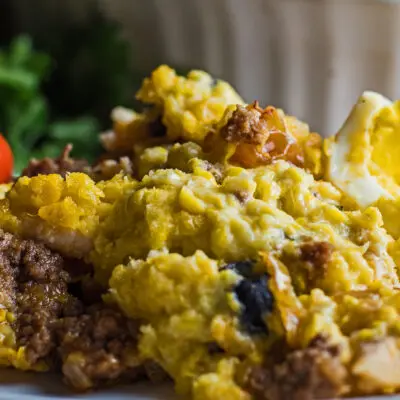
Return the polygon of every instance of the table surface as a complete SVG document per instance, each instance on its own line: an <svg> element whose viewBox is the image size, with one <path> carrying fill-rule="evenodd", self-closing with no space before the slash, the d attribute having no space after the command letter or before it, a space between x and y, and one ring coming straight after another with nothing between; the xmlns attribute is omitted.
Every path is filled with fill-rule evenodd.
<svg viewBox="0 0 400 400"><path fill-rule="evenodd" d="M24 373L19 371L3 369L0 375L0 400L60 400L64 399L83 400L169 400L177 400L178 396L174 395L172 385L167 385L154 387L144 384L140 384L125 386L121 386L92 393L77 395L70 392L67 387L62 384L60 377L52 374L40 374ZM386 396L364 397L357 400L400 400L400 395Z"/></svg>
<svg viewBox="0 0 400 400"><path fill-rule="evenodd" d="M77 395L70 392L67 387L63 385L59 376L48 374L37 374L25 373L12 370L2 369L0 376L0 400L59 400L63 399L84 400L159 400L174 400L177 398L173 393L172 385L168 385L155 388L145 384L141 384L126 386L118 386L117 388L105 389L99 392Z"/></svg>

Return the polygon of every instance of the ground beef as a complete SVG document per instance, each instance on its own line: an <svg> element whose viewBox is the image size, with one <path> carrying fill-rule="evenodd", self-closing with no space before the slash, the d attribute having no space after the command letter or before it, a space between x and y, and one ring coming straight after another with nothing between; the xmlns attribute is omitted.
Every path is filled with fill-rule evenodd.
<svg viewBox="0 0 400 400"><path fill-rule="evenodd" d="M19 345L26 346L26 354L29 363L33 364L40 359L48 357L54 346L53 335L51 325L53 321L62 315L64 304L68 303L67 284L69 276L63 269L63 259L57 254L52 252L43 245L30 240L22 240L0 230L0 287L2 295L5 299L4 304L8 310L14 313L16 317L14 327Z"/></svg>
<svg viewBox="0 0 400 400"><path fill-rule="evenodd" d="M272 107L260 108L257 102L246 106L238 105L226 123L220 130L220 136L227 142L236 145L236 150L229 160L246 168L253 168L262 165L267 165L276 160L282 159L301 167L304 165L304 153L302 148L295 138L287 129L283 115L276 109ZM212 135L208 145L212 147Z"/></svg>
<svg viewBox="0 0 400 400"><path fill-rule="evenodd" d="M133 175L133 169L130 157L126 156L107 154L92 166L87 160L81 159L74 159L70 157L70 153L72 150L72 145L68 144L64 149L61 155L55 159L47 157L41 160L33 159L30 160L28 166L23 170L21 175L31 177L36 176L40 174L44 175L53 174L59 174L64 177L67 173L74 172L82 172L87 174L95 181L110 179L120 172L122 172L127 175Z"/></svg>
<svg viewBox="0 0 400 400"><path fill-rule="evenodd" d="M16 318L13 327L16 333L18 346L26 346L27 361L32 365L40 360L45 360L52 370L61 370L67 383L77 390L86 390L105 383L115 382L120 380L133 381L143 378L159 381L165 378L165 374L158 365L150 361L143 363L138 359L137 348L138 324L122 315L119 311L104 304L91 305L91 301L101 301L99 288L90 278L72 282L67 269L75 276L79 276L77 270L89 272L91 268L78 262L74 267L72 259L65 260L59 255L47 249L44 245L31 240L23 240L0 230L0 305L13 312ZM71 293L72 287L76 293Z"/></svg>
<svg viewBox="0 0 400 400"><path fill-rule="evenodd" d="M333 247L330 243L326 242L305 242L301 247L301 258L303 261L310 262L314 267L318 268L322 267L328 263L332 255L333 251Z"/></svg>
<svg viewBox="0 0 400 400"><path fill-rule="evenodd" d="M257 399L274 400L309 400L335 398L345 391L346 385L346 377L347 375L345 367L340 363L338 346L330 346L323 337L316 337L310 344L308 348L294 351L286 353L285 358L280 362L271 361L270 365L252 368L248 383L248 389Z"/></svg>
<svg viewBox="0 0 400 400"><path fill-rule="evenodd" d="M28 165L22 172L22 176L26 176L31 177L36 176L40 174L44 175L53 174L58 174L65 176L69 172L90 172L90 167L88 161L83 159L74 159L70 157L70 153L73 147L70 143L64 149L60 156L54 159L47 157L43 159L39 160L35 159L30 160Z"/></svg>
<svg viewBox="0 0 400 400"><path fill-rule="evenodd" d="M137 353L137 345L138 325L124 317L119 311L102 305L88 307L85 313L74 317L67 317L56 322L58 349L58 354L61 360L63 375L68 384L78 390L86 390L94 386L114 380L126 379L133 381L145 376L145 369L140 363Z"/></svg>
<svg viewBox="0 0 400 400"><path fill-rule="evenodd" d="M265 142L266 133L268 137L268 128L267 121L262 118L263 110L256 105L254 106L246 107L238 105L226 124L221 130L221 135L227 142L238 143L261 144Z"/></svg>
<svg viewBox="0 0 400 400"><path fill-rule="evenodd" d="M306 242L300 247L301 257L301 261L307 262L308 272L308 281L310 287L316 287L318 280L323 278L326 272L327 266L332 256L334 248L330 243L326 242Z"/></svg>
<svg viewBox="0 0 400 400"><path fill-rule="evenodd" d="M17 250L13 251L13 236L0 231L0 305L9 310L13 309L15 306L17 290L17 284L16 277L18 271L14 267L18 262L19 257Z"/></svg>

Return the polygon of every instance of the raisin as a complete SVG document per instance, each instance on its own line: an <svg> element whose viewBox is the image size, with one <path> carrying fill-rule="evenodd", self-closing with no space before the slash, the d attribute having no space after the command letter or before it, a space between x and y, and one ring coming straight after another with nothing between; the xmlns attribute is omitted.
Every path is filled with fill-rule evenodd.
<svg viewBox="0 0 400 400"><path fill-rule="evenodd" d="M243 308L241 313L240 320L243 327L251 334L268 334L268 328L264 319L266 315L272 311L274 302L273 297L268 287L268 275L263 275L255 278L245 278L238 283L234 289L236 295Z"/></svg>
<svg viewBox="0 0 400 400"><path fill-rule="evenodd" d="M232 263L230 263L223 267L222 270L227 269L233 270L234 271L245 278L249 278L253 277L253 267L255 262L251 260L247 260L245 261L240 261Z"/></svg>

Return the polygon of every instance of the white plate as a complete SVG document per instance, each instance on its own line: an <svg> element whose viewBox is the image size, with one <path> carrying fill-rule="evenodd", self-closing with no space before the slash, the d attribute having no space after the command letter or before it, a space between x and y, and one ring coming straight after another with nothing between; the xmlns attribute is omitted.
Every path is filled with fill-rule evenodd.
<svg viewBox="0 0 400 400"><path fill-rule="evenodd" d="M61 400L65 399L78 400L165 400L178 400L178 398L173 392L172 385L166 385L153 387L148 384L139 384L127 386L120 386L110 389L106 389L92 393L80 395L73 394L62 383L59 376L48 374L37 374L25 373L17 371L1 369L0 378L0 400ZM347 399L350 400L400 400L400 394L393 396L387 396L365 397L357 399ZM185 400L180 397L179 400Z"/></svg>
<svg viewBox="0 0 400 400"><path fill-rule="evenodd" d="M148 384L141 384L126 386L121 386L92 393L80 395L76 395L72 393L62 383L60 377L50 374L31 374L12 370L0 369L0 400L60 400L64 399L83 400L168 400L177 400L177 396L173 394L172 384L158 387L152 387Z"/></svg>

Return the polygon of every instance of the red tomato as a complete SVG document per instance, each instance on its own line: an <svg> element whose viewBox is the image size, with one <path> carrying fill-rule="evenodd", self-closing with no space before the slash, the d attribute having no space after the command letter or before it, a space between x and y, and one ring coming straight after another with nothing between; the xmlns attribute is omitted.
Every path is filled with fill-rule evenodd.
<svg viewBox="0 0 400 400"><path fill-rule="evenodd" d="M3 136L0 133L0 183L5 183L9 182L12 176L13 170L13 156L12 151L9 145Z"/></svg>

